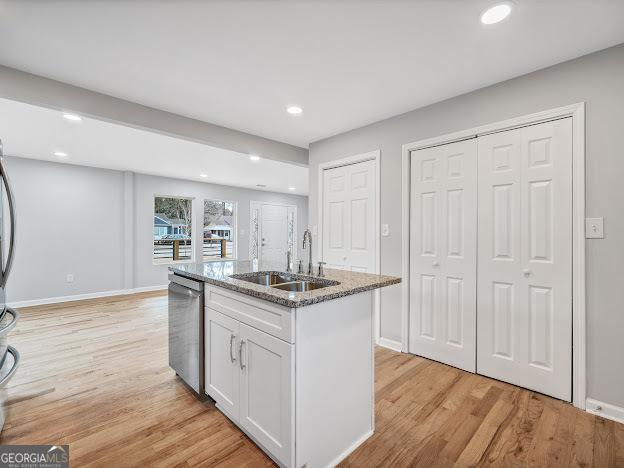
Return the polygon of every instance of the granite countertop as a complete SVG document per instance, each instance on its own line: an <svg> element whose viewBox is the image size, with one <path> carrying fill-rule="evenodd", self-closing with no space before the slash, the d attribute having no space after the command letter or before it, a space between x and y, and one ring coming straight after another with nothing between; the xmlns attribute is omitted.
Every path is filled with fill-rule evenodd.
<svg viewBox="0 0 624 468"><path fill-rule="evenodd" d="M283 265L265 264L256 265L250 261L217 261L203 263L181 264L172 266L168 269L175 274L193 279L292 308L297 308L391 285L401 283L401 278L396 277L325 268L325 276L321 278L306 275L288 274L300 279L310 279L316 282L332 283L332 285L319 289L303 292L291 292L252 283L240 279L232 278L231 275L242 275L257 272L275 272L284 273Z"/></svg>

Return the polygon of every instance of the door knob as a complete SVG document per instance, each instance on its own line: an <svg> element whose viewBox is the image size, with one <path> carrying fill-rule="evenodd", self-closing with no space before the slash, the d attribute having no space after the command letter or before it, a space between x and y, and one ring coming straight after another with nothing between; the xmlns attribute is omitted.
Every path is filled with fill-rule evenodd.
<svg viewBox="0 0 624 468"><path fill-rule="evenodd" d="M433 261L432 264L433 267L437 267L439 266L439 262L436 260L437 261Z"/></svg>
<svg viewBox="0 0 624 468"><path fill-rule="evenodd" d="M531 270L527 268L525 269L523 269L523 273L525 277L526 277L530 276L531 272Z"/></svg>

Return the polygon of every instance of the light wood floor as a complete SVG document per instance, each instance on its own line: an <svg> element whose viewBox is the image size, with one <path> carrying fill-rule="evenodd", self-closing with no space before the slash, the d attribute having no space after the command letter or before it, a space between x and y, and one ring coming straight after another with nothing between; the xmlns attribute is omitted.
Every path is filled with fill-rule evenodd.
<svg viewBox="0 0 624 468"><path fill-rule="evenodd" d="M200 403L169 369L167 362L167 297L154 293L24 309L21 320L10 339L22 354L22 365L9 386L9 413L1 441L5 444L70 444L71 466L271 466L271 461L209 403ZM376 352L376 433L343 463L352 467L401 466L592 466L601 467L624 466L624 426L599 418L548 397L417 357L380 349Z"/></svg>

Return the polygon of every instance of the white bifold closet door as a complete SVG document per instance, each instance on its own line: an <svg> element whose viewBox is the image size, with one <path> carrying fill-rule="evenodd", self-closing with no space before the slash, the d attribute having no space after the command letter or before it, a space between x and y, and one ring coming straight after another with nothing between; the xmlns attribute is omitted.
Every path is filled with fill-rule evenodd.
<svg viewBox="0 0 624 468"><path fill-rule="evenodd" d="M410 325L409 352L437 360L475 373L476 289L477 171L477 146L476 139L411 152L410 303Z"/></svg>
<svg viewBox="0 0 624 468"><path fill-rule="evenodd" d="M478 211L477 372L565 400L571 400L572 320L572 118L554 121L484 136L478 138Z"/></svg>

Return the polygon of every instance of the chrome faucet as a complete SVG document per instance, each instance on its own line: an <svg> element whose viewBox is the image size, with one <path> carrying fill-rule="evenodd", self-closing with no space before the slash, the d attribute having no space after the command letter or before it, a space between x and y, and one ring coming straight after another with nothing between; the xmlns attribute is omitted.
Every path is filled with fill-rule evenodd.
<svg viewBox="0 0 624 468"><path fill-rule="evenodd" d="M312 256L312 235L309 229L306 229L303 236L303 249L307 249L306 248L309 242L309 253L308 274L312 275L313 271Z"/></svg>

